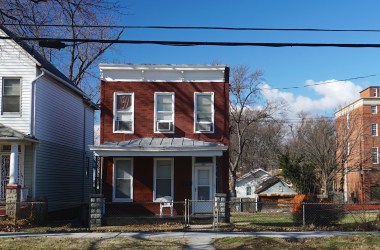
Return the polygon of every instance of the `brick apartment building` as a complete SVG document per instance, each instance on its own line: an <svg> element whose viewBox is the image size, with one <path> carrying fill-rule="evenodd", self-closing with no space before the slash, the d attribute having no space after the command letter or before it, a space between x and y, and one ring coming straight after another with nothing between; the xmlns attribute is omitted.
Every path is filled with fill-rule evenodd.
<svg viewBox="0 0 380 250"><path fill-rule="evenodd" d="M101 64L101 100L100 145L91 147L97 157L101 157L102 181L102 191L107 201L117 204L134 213L159 214L159 202L167 201L182 202L186 199L207 201L213 199L216 193L228 193L229 95L229 67L221 65L129 65ZM202 203L202 206L193 205L192 212L212 212L212 204ZM173 212L179 214L183 212L182 207Z"/></svg>
<svg viewBox="0 0 380 250"><path fill-rule="evenodd" d="M379 134L380 114L380 87L376 86L372 86L360 92L360 98L335 113L336 119L338 152L337 156L338 164L342 168L338 168L337 179L337 189L343 190L344 194L344 198L346 202L358 202L367 203L380 201L380 167L379 156L380 138Z"/></svg>

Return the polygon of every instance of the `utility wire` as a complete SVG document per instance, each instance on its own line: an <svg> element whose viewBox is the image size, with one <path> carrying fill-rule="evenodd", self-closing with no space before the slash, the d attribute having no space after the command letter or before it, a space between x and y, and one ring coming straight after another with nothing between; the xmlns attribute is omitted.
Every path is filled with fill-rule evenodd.
<svg viewBox="0 0 380 250"><path fill-rule="evenodd" d="M33 38L29 37L0 37L0 39L9 39L19 41L32 41L71 42L80 42L85 43L89 42L98 43L130 44L149 44L171 46L228 46L232 47L245 46L273 47L330 47L353 48L379 48L380 44L362 44L354 43L356 44L338 43L269 43L247 42L223 42L185 41L145 40L129 40L101 39L81 39L59 38L49 38L37 37Z"/></svg>
<svg viewBox="0 0 380 250"><path fill-rule="evenodd" d="M296 89L308 87L310 87L322 85L339 82L345 83L347 81L372 77L376 76L375 74L371 74L373 75L362 76L350 78L339 80L328 81L320 83L311 84L307 84L302 86L296 86L288 87L278 88L264 87L258 89L262 90L271 89L279 90Z"/></svg>
<svg viewBox="0 0 380 250"><path fill-rule="evenodd" d="M380 29L333 29L311 28L270 28L248 27L226 27L204 26L144 26L138 25L134 26L126 25L79 25L57 24L22 24L6 23L1 24L7 26L18 26L41 27L64 27L87 28L109 28L132 29L173 29L196 30L220 30L243 31L283 31L320 32L380 32Z"/></svg>

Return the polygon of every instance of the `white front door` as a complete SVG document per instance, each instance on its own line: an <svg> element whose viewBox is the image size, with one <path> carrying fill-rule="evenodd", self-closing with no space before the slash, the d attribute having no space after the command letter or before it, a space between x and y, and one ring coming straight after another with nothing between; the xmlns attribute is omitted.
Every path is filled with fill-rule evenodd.
<svg viewBox="0 0 380 250"><path fill-rule="evenodd" d="M0 177L0 200L5 200L6 196L6 187L9 181L10 160L10 155L1 155Z"/></svg>
<svg viewBox="0 0 380 250"><path fill-rule="evenodd" d="M194 164L194 180L193 207L193 213L212 213L212 208L214 192L214 170L213 172L214 166L212 162L207 164Z"/></svg>

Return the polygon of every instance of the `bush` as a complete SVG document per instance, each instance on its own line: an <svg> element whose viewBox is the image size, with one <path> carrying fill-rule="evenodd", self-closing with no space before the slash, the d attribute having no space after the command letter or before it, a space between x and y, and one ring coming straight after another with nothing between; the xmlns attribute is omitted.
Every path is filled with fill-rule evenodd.
<svg viewBox="0 0 380 250"><path fill-rule="evenodd" d="M325 203L319 202L316 198L309 196L303 196L303 200L301 203L299 197L297 199L298 205L293 207L293 220L297 223L303 223L303 219L305 218L305 225L326 226L330 226L336 224L344 215L343 207L340 205L329 203ZM302 213L305 212L305 215Z"/></svg>

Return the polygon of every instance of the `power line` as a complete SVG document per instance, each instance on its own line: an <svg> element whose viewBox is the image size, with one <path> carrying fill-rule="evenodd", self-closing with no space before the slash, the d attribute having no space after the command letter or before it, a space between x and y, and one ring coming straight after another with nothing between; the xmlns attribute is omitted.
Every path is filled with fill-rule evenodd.
<svg viewBox="0 0 380 250"><path fill-rule="evenodd" d="M219 30L242 31L281 31L320 32L380 32L380 29L334 29L312 28L271 28L249 27L228 27L206 26L155 26L157 25L150 26L134 25L136 26L126 25L79 25L57 24L22 24L6 23L1 24L7 26L18 26L41 27L63 27L86 28L109 28L132 29L173 29L196 30Z"/></svg>
<svg viewBox="0 0 380 250"><path fill-rule="evenodd" d="M322 85L339 82L345 83L347 81L372 77L377 76L374 74L371 75L355 77L339 80L329 81L321 83L311 84L309 84L301 86L283 87L284 88L272 88L268 87L258 88L262 90L269 89L283 90L292 89L297 89L301 88L317 86Z"/></svg>
<svg viewBox="0 0 380 250"><path fill-rule="evenodd" d="M90 42L95 43L103 43L126 44L134 44L138 45L145 44L161 45L170 46L227 46L232 47L247 46L270 47L329 47L352 48L379 48L380 44L364 44L330 43L269 43L247 42L220 42L198 41L187 41L149 40L127 40L119 39L121 40L109 39L90 39L84 38L80 39L62 38L49 38L37 37L33 38L29 37L0 37L0 39L10 39L18 41L34 41L67 42L71 42L86 43Z"/></svg>

